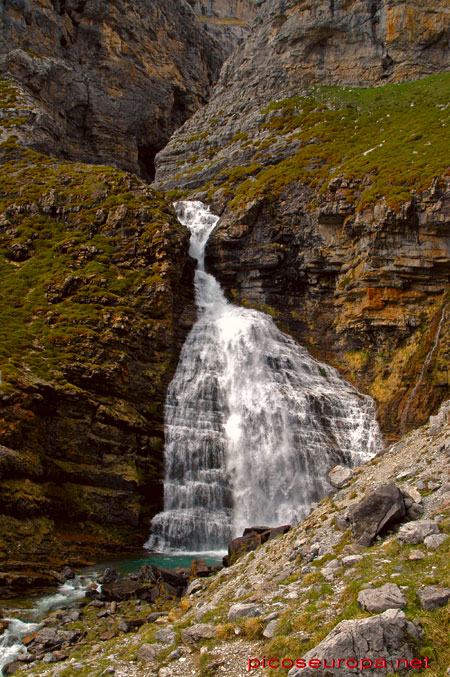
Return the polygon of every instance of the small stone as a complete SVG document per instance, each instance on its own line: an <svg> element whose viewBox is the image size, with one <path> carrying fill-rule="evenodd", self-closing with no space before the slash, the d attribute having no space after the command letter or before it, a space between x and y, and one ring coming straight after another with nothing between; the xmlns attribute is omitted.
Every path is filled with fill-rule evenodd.
<svg viewBox="0 0 450 677"><path fill-rule="evenodd" d="M403 494L409 497L413 502L418 503L422 503L422 497L420 493L416 487L406 485L408 486L403 487L402 490Z"/></svg>
<svg viewBox="0 0 450 677"><path fill-rule="evenodd" d="M426 610L433 610L445 606L448 602L450 598L450 588L441 588L430 586L417 591L417 594L420 600L422 607Z"/></svg>
<svg viewBox="0 0 450 677"><path fill-rule="evenodd" d="M270 621L266 627L263 632L263 636L268 639L272 639L274 636L277 623L277 619L276 621L275 619Z"/></svg>
<svg viewBox="0 0 450 677"><path fill-rule="evenodd" d="M52 653L46 653L42 659L42 663L47 664L49 664L57 662L57 657Z"/></svg>
<svg viewBox="0 0 450 677"><path fill-rule="evenodd" d="M413 550L409 555L408 559L411 561L415 561L424 559L426 555L422 551L418 550Z"/></svg>
<svg viewBox="0 0 450 677"><path fill-rule="evenodd" d="M181 631L181 636L182 640L188 643L196 643L203 639L209 639L215 637L216 633L215 626L208 624L195 624Z"/></svg>
<svg viewBox="0 0 450 677"><path fill-rule="evenodd" d="M168 655L168 658L171 660L175 660L179 659L182 655L182 652L180 648L177 648Z"/></svg>
<svg viewBox="0 0 450 677"><path fill-rule="evenodd" d="M203 588L203 583L198 579L193 579L189 584L186 590L186 595L195 594L193 593L197 592Z"/></svg>
<svg viewBox="0 0 450 677"><path fill-rule="evenodd" d="M115 669L111 667L108 667L100 674L105 675L114 675L115 673Z"/></svg>
<svg viewBox="0 0 450 677"><path fill-rule="evenodd" d="M448 534L444 534L434 534L429 536L424 539L424 544L428 550L433 550L439 548L448 538Z"/></svg>
<svg viewBox="0 0 450 677"><path fill-rule="evenodd" d="M167 627L168 628L163 628L155 633L155 640L167 644L172 644L176 638L176 634L171 628Z"/></svg>
<svg viewBox="0 0 450 677"><path fill-rule="evenodd" d="M267 623L268 623L273 620L278 618L280 613L275 611L263 618L263 621Z"/></svg>
<svg viewBox="0 0 450 677"><path fill-rule="evenodd" d="M428 490L432 492L433 492L440 488L441 487L441 483L440 482L432 481L428 481L427 486Z"/></svg>
<svg viewBox="0 0 450 677"><path fill-rule="evenodd" d="M228 615L228 620L233 621L239 618L246 617L254 617L261 616L262 614L261 608L254 604L235 604L230 607Z"/></svg>
<svg viewBox="0 0 450 677"><path fill-rule="evenodd" d="M425 490L425 485L423 481L422 480L418 480L416 483L416 488L421 491L424 490Z"/></svg>
<svg viewBox="0 0 450 677"><path fill-rule="evenodd" d="M343 565L346 567L350 567L355 566L358 562L362 561L363 557L360 555L349 555L341 559Z"/></svg>
<svg viewBox="0 0 450 677"><path fill-rule="evenodd" d="M154 612L150 614L149 615L146 620L147 623L153 623L158 619L159 619L168 615L168 612Z"/></svg>

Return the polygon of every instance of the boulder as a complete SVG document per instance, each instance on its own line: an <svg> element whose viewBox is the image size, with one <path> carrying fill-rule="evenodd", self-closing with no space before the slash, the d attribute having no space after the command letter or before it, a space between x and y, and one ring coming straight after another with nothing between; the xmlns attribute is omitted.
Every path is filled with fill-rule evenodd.
<svg viewBox="0 0 450 677"><path fill-rule="evenodd" d="M254 604L245 604L239 603L231 606L229 610L228 616L228 620L233 621L245 617L257 617L262 615L262 610L258 605Z"/></svg>
<svg viewBox="0 0 450 677"><path fill-rule="evenodd" d="M398 533L397 538L399 542L411 544L417 544L423 542L425 538L433 534L439 534L439 527L437 523L432 520L427 520L425 519L412 522L409 522L401 526Z"/></svg>
<svg viewBox="0 0 450 677"><path fill-rule="evenodd" d="M420 600L422 607L426 610L433 610L437 608L445 606L448 602L450 598L450 588L441 588L433 586L429 586L417 591L417 594Z"/></svg>
<svg viewBox="0 0 450 677"><path fill-rule="evenodd" d="M376 589L366 589L359 592L357 600L361 607L372 613L379 613L388 609L403 608L406 606L406 599L399 587L393 583L388 583Z"/></svg>
<svg viewBox="0 0 450 677"><path fill-rule="evenodd" d="M138 659L148 663L153 662L157 659L158 655L163 651L165 647L161 645L157 644L152 644L146 643L142 644L137 653L137 657Z"/></svg>
<svg viewBox="0 0 450 677"><path fill-rule="evenodd" d="M427 536L424 540L424 544L428 550L433 550L439 548L448 538L447 534L440 533L438 534L434 534Z"/></svg>
<svg viewBox="0 0 450 677"><path fill-rule="evenodd" d="M261 544L261 535L257 533L249 533L244 536L232 540L228 545L228 557L226 563L224 557L224 565L228 566L234 563L241 555L254 550Z"/></svg>
<svg viewBox="0 0 450 677"><path fill-rule="evenodd" d="M334 488L339 489L343 488L349 484L353 476L353 470L350 468L338 465L328 472L328 476L330 483Z"/></svg>
<svg viewBox="0 0 450 677"><path fill-rule="evenodd" d="M369 618L342 621L314 648L302 656L306 667L294 667L288 672L288 677L340 677L351 674L363 674L367 677L385 676L391 668L382 668L382 660L388 666L396 663L397 659L405 659L409 661L414 658L413 647L421 639L422 631L413 624L408 622L404 612L398 609L389 609L383 613ZM342 665L338 666L338 659L354 660L351 668L348 664L344 671ZM316 663L310 666L309 662L315 659ZM324 662L329 667L323 668ZM374 661L379 661L378 666Z"/></svg>
<svg viewBox="0 0 450 677"><path fill-rule="evenodd" d="M349 567L355 566L358 562L362 561L363 557L360 555L348 555L346 556L341 559L343 566L348 568Z"/></svg>
<svg viewBox="0 0 450 677"><path fill-rule="evenodd" d="M216 631L215 626L208 624L199 623L191 626L181 631L181 637L183 641L189 644L194 644L198 642L202 639L210 639L216 636Z"/></svg>
<svg viewBox="0 0 450 677"><path fill-rule="evenodd" d="M186 590L186 595L194 594L196 592L200 591L203 587L203 586L202 582L198 579L193 579L189 584Z"/></svg>
<svg viewBox="0 0 450 677"><path fill-rule="evenodd" d="M208 577L211 573L211 572L204 559L196 559L191 562L190 573L193 577Z"/></svg>
<svg viewBox="0 0 450 677"><path fill-rule="evenodd" d="M98 579L98 583L102 585L108 584L116 582L120 578L120 574L115 570L109 567L102 572Z"/></svg>
<svg viewBox="0 0 450 677"><path fill-rule="evenodd" d="M141 583L127 578L123 578L114 582L102 585L101 595L101 599L109 601L123 601L138 597L138 593L144 589Z"/></svg>
<svg viewBox="0 0 450 677"><path fill-rule="evenodd" d="M365 499L349 510L349 519L351 527L352 536L363 546L371 545L377 535L383 534L384 532L395 524L401 521L405 514L405 507L402 493L393 481L387 485L380 487L368 495Z"/></svg>
<svg viewBox="0 0 450 677"><path fill-rule="evenodd" d="M168 627L169 628L163 628L155 633L155 640L164 644L172 644L176 638L176 634L173 629Z"/></svg>

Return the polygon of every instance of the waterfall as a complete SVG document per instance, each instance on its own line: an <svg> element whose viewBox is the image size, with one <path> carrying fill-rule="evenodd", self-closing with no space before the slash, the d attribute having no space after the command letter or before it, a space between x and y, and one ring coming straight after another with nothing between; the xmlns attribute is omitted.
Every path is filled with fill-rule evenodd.
<svg viewBox="0 0 450 677"><path fill-rule="evenodd" d="M291 338L279 330L270 316L255 310L235 306L227 301L216 279L204 270L204 253L206 242L218 220L201 202L180 202L175 205L179 221L191 229L190 254L198 260L195 283L198 318L183 347L177 369L168 391L165 413L166 435L165 452L164 511L152 520L152 535L145 546L153 550L188 549L192 551L223 549L229 540L249 525L262 524L272 526L295 522L309 511L310 505L328 494L327 472L337 464L355 466L367 460L379 450L381 442L373 399L361 394L340 376L337 370L317 361Z"/></svg>

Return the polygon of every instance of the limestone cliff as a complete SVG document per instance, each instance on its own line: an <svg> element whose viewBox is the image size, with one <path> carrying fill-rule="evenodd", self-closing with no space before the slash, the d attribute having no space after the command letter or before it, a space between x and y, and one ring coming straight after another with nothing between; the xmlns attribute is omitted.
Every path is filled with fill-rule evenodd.
<svg viewBox="0 0 450 677"><path fill-rule="evenodd" d="M193 297L193 263L187 253L189 234L178 222L170 203L137 177L107 166L65 162L22 148L14 135L0 145L0 437L0 588L2 595L34 583L48 582L47 570L67 560L76 564L112 550L141 547L148 534L150 517L161 508L162 490L163 411L166 388L176 366L178 353L195 316ZM21 119L6 115L20 106L23 94L13 81L2 81L0 88L2 99L2 131L20 129Z"/></svg>
<svg viewBox="0 0 450 677"><path fill-rule="evenodd" d="M383 431L392 436L424 421L448 395L449 314L443 310L447 307L450 270L448 230L448 114L449 76L440 73L448 69L448 15L442 2L435 0L424 3L385 1L317 2L266 0L259 8L253 32L244 46L227 61L209 104L183 126L157 158L156 186L209 201L223 216L206 252L209 264L233 298L270 311L288 331L316 354L338 366L351 380L377 398Z"/></svg>
<svg viewBox="0 0 450 677"><path fill-rule="evenodd" d="M200 21L204 22L208 30L221 44L225 54L228 56L235 48L248 38L249 33L252 22L255 17L257 6L255 0L187 0L195 12Z"/></svg>
<svg viewBox="0 0 450 677"><path fill-rule="evenodd" d="M8 0L0 6L1 37L0 74L13 76L25 87L34 104L34 119L23 140L34 149L59 157L87 162L111 164L139 174L146 179L154 177L154 154L165 145L173 131L207 100L211 86L216 80L224 55L223 50L200 23L188 4L182 0L160 0L135 3L100 0L89 2L85 0Z"/></svg>

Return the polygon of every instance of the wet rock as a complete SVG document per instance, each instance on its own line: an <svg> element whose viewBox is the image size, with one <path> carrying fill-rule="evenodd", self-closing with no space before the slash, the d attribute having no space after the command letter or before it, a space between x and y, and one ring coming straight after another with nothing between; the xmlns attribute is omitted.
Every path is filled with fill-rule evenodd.
<svg viewBox="0 0 450 677"><path fill-rule="evenodd" d="M422 607L426 610L433 610L445 606L450 599L450 588L441 588L433 586L429 586L417 591L417 594L420 600Z"/></svg>
<svg viewBox="0 0 450 677"><path fill-rule="evenodd" d="M403 608L406 606L406 599L399 587L391 583L387 583L379 588L362 590L359 592L357 600L361 607L372 613L379 613L388 609Z"/></svg>
<svg viewBox="0 0 450 677"><path fill-rule="evenodd" d="M353 476L353 470L350 468L337 465L328 473L328 477L331 485L336 489L340 489L348 485Z"/></svg>
<svg viewBox="0 0 450 677"><path fill-rule="evenodd" d="M255 532L252 532L232 540L228 545L228 557L224 557L224 566L228 566L234 563L239 557L248 552L253 551L261 544L261 535Z"/></svg>
<svg viewBox="0 0 450 677"><path fill-rule="evenodd" d="M109 567L108 566L98 578L98 582L102 585L107 585L115 582L120 579L120 574L115 570Z"/></svg>
<svg viewBox="0 0 450 677"><path fill-rule="evenodd" d="M323 664L331 665L331 660L335 660L335 667L330 669L318 667L293 668L288 672L288 677L320 677L337 676L342 674L342 665L337 669L337 659L344 657L355 659L354 665L360 666L363 659L375 659L384 660L389 666L398 658L406 658L409 662L414 656L413 646L420 640L422 634L419 628L408 621L403 611L396 609L390 609L381 614L370 618L341 621L316 647L305 654L303 658L306 664L313 659L317 659ZM383 669L369 670L370 663L366 663L367 669L366 675L387 674Z"/></svg>
<svg viewBox="0 0 450 677"><path fill-rule="evenodd" d="M181 637L183 641L189 644L193 644L198 642L202 639L209 639L215 637L216 633L215 626L208 624L204 624L200 623L191 626L181 631Z"/></svg>
<svg viewBox="0 0 450 677"><path fill-rule="evenodd" d="M423 542L425 538L433 534L439 534L439 525L434 521L425 519L407 523L401 526L397 535L397 540L402 543L415 544Z"/></svg>
<svg viewBox="0 0 450 677"><path fill-rule="evenodd" d="M239 603L231 606L228 613L228 620L233 621L245 617L257 617L262 615L262 610L258 605L254 604L243 604Z"/></svg>
<svg viewBox="0 0 450 677"><path fill-rule="evenodd" d="M405 507L402 494L393 481L390 484L380 487L368 495L365 499L349 510L349 517L352 535L360 544L366 546L371 545L375 538L400 521L405 516Z"/></svg>

